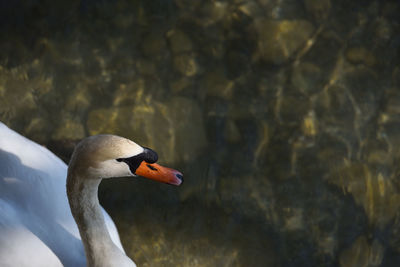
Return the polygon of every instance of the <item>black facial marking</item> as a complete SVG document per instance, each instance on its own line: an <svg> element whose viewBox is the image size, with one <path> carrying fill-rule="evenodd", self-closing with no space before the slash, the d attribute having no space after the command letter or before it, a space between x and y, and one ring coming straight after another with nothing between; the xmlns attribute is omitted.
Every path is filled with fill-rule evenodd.
<svg viewBox="0 0 400 267"><path fill-rule="evenodd" d="M121 158L115 159L120 162L124 162L129 166L130 170L133 174L137 171L136 170L139 166L143 160L143 156L142 153L135 156L128 158Z"/></svg>
<svg viewBox="0 0 400 267"><path fill-rule="evenodd" d="M158 171L158 169L153 166L152 166L148 164L147 163L147 167L152 170L154 171Z"/></svg>
<svg viewBox="0 0 400 267"><path fill-rule="evenodd" d="M148 163L154 163L158 160L158 156L156 152L148 148L144 147L144 151L141 153L135 156L127 158L121 158L115 159L119 162L124 162L129 166L131 173L135 173L140 164L144 161ZM158 170L152 166L147 165L150 169L154 170Z"/></svg>
<svg viewBox="0 0 400 267"><path fill-rule="evenodd" d="M144 157L144 160L149 163L154 163L158 160L158 156L156 152L149 148L143 147L144 149L143 153Z"/></svg>

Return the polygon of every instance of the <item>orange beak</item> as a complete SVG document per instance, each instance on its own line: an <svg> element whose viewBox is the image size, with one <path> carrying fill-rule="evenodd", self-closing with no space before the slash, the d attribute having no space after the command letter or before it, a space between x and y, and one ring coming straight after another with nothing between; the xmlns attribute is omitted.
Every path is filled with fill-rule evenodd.
<svg viewBox="0 0 400 267"><path fill-rule="evenodd" d="M183 174L178 171L170 168L164 167L156 163L151 164L144 161L143 161L136 170L136 174L143 177L160 182L174 185L178 186L179 185L183 182Z"/></svg>

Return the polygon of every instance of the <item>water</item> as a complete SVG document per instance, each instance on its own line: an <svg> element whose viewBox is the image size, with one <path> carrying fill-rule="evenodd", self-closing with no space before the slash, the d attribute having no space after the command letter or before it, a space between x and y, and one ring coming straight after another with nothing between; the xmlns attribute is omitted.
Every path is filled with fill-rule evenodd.
<svg viewBox="0 0 400 267"><path fill-rule="evenodd" d="M399 207L400 200L398 170L400 131L399 1L393 1L262 0L226 1L57 1L0 2L0 119L15 130L48 147L67 162L75 143L85 136L100 133L120 134L157 151L161 162L182 171L186 182L178 188L139 179L102 182L99 198L117 223L126 252L141 266L398 266L400 262Z"/></svg>

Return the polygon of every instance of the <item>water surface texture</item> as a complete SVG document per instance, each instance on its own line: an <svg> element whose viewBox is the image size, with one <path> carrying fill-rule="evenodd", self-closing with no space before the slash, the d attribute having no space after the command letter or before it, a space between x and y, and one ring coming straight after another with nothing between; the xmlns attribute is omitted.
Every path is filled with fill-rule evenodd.
<svg viewBox="0 0 400 267"><path fill-rule="evenodd" d="M400 2L371 0L236 0L230 1L154 0L113 1L109 0L14 1L0 0L0 119L13 129L49 148L67 162L76 142L86 136L101 133L122 135L158 152L160 161L184 172L185 184L177 188L137 178L103 182L99 198L117 224L126 252L141 266L275 266L279 267L342 266L400 266Z"/></svg>

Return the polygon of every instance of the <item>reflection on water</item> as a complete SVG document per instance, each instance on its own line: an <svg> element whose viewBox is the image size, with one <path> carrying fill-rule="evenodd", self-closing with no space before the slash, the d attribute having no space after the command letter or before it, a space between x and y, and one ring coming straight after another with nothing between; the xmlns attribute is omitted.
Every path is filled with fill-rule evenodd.
<svg viewBox="0 0 400 267"><path fill-rule="evenodd" d="M400 158L400 65L399 60L400 34L399 1L261 0L223 1L93 1L89 0L56 2L31 0L23 3L16 1L0 1L0 119L19 132L47 146L67 160L75 141L87 135L107 132L126 136L159 152L160 159L185 172L185 184L179 189L140 180L103 183L100 192L102 202L114 217L127 252L141 266L398 266L400 262L400 197L397 164Z"/></svg>

